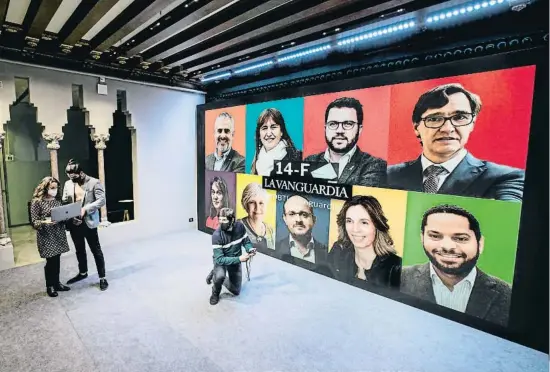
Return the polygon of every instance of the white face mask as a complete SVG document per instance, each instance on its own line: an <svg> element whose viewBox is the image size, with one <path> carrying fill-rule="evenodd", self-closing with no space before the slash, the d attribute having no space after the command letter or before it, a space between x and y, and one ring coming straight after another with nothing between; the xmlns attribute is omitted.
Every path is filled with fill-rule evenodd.
<svg viewBox="0 0 550 372"><path fill-rule="evenodd" d="M51 197L53 197L57 196L58 190L56 189L49 189L48 191L48 195Z"/></svg>

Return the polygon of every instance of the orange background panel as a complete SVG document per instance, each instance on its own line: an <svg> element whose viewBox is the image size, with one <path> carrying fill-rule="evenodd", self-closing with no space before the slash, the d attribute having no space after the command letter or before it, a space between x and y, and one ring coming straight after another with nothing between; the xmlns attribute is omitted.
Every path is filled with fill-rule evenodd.
<svg viewBox="0 0 550 372"><path fill-rule="evenodd" d="M246 105L236 106L219 109L205 111L205 156L213 153L216 146L214 134L214 124L217 117L221 113L226 112L233 116L235 124L235 134L233 140L232 148L238 152L243 156L245 156L245 133L246 111Z"/></svg>

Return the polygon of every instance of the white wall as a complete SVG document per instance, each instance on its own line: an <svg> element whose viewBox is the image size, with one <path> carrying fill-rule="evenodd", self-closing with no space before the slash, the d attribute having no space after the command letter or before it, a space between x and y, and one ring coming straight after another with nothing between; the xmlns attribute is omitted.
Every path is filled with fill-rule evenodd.
<svg viewBox="0 0 550 372"><path fill-rule="evenodd" d="M14 77L28 77L30 81L30 100L38 109L38 121L42 123L45 133L60 133L67 120L66 111L72 103L71 92L72 84L84 85L84 106L89 112L90 124L98 134L107 133L113 123L112 114L116 109L116 90L126 90L127 108L131 116L131 125L135 127L134 148L134 178L135 220L112 225L99 231L105 244L149 237L160 234L196 228L196 118L196 106L205 102L203 94L107 79L108 96L98 95L96 89L97 77L39 68L6 62L0 62L0 79L4 85L0 90L0 119L4 125L9 118L9 106L15 99ZM62 173L65 164L60 164L59 168ZM194 222L188 223L189 218L193 218Z"/></svg>

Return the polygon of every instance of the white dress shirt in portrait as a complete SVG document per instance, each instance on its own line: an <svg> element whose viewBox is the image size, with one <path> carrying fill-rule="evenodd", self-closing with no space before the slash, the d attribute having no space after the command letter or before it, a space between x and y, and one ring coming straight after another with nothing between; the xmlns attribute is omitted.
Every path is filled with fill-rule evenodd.
<svg viewBox="0 0 550 372"><path fill-rule="evenodd" d="M307 250L305 254L301 254L303 253L298 249L297 243L294 240L290 234L289 238L290 252L293 257L299 258L308 261L312 263L315 263L314 241L313 236L306 246Z"/></svg>
<svg viewBox="0 0 550 372"><path fill-rule="evenodd" d="M220 171L230 151L230 150L227 151L223 153L221 157L217 155L219 154L217 152L215 149L214 154L215 158L214 169L216 171Z"/></svg>
<svg viewBox="0 0 550 372"><path fill-rule="evenodd" d="M477 269L474 267L467 276L455 285L452 291L444 284L435 271L432 264L430 264L430 273L433 289L437 304L459 311L464 313L467 307L472 290L475 283L475 279L477 274Z"/></svg>
<svg viewBox="0 0 550 372"><path fill-rule="evenodd" d="M357 146L354 146L350 151L343 155L337 163L339 164L338 169L338 178L341 176L344 169L351 159L357 150ZM327 148L324 154L324 159L329 163L336 163L332 161L331 162L329 149Z"/></svg>
<svg viewBox="0 0 550 372"><path fill-rule="evenodd" d="M461 149L454 157L443 163L438 164L434 163L428 159L422 153L421 159L422 169L423 173L429 166L434 165L439 166L445 169L445 172L444 172L438 176L438 190L442 185L445 180L449 175L458 165L464 158L467 154L467 150ZM426 176L423 176L423 182L427 181L426 180Z"/></svg>

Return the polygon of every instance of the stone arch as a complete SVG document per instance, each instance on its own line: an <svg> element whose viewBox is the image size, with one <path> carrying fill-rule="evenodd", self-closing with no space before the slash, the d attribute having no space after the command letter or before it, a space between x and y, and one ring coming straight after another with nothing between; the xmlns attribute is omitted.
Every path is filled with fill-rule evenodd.
<svg viewBox="0 0 550 372"><path fill-rule="evenodd" d="M33 103L34 93L30 78L17 76L13 78L14 99L9 105L9 118L2 129L5 131L3 165L3 175L5 184L6 214L8 227L15 227L29 224L28 213L28 203L31 198L35 187L41 179L51 173L50 158L47 144L42 135L45 128L39 117L39 107Z"/></svg>
<svg viewBox="0 0 550 372"><path fill-rule="evenodd" d="M104 150L105 162L105 186L107 190L107 204L108 218L109 222L120 222L134 219L135 200L134 185L134 165L133 151L135 131L131 119L131 114L128 110L127 105L127 101L126 90L117 89L117 106L113 116L113 124L109 129L108 144Z"/></svg>
<svg viewBox="0 0 550 372"><path fill-rule="evenodd" d="M62 129L61 138L63 141L63 146L57 146L58 151L59 169L59 179L62 184L68 179L64 171L67 162L72 158L77 159L81 164L85 172L97 177L98 171L98 161L95 148L95 144L91 137L93 130L89 120L89 111L84 107L83 86L79 84L72 84L72 105L66 110L67 118L67 122Z"/></svg>

